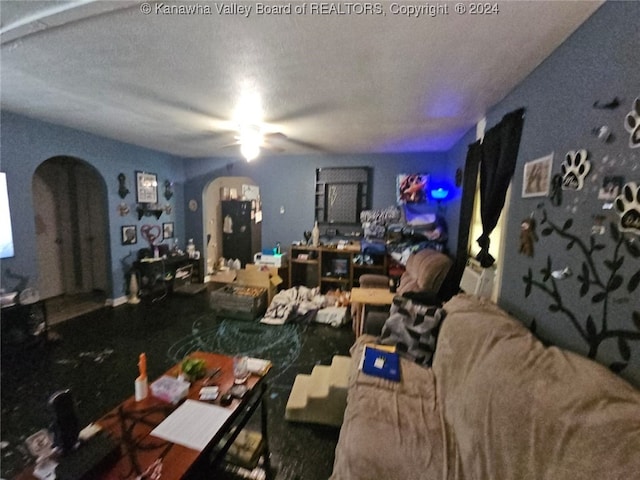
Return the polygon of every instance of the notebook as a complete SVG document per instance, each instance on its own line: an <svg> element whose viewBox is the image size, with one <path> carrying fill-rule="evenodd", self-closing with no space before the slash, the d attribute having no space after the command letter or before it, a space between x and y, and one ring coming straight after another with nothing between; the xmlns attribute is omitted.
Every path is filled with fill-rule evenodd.
<svg viewBox="0 0 640 480"><path fill-rule="evenodd" d="M394 381L400 381L400 366L399 355L395 352L384 351L370 346L365 346L363 353L362 366L362 371L367 374L383 378Z"/></svg>

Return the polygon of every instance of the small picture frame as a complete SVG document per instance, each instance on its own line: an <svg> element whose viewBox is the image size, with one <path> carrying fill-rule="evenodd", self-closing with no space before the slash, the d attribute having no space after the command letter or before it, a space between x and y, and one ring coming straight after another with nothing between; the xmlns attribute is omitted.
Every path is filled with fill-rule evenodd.
<svg viewBox="0 0 640 480"><path fill-rule="evenodd" d="M598 193L598 199L603 200L609 202L613 202L620 194L622 190L624 183L624 177L620 176L604 176L601 186Z"/></svg>
<svg viewBox="0 0 640 480"><path fill-rule="evenodd" d="M137 227L134 225L126 225L121 227L121 245L132 245L137 243Z"/></svg>
<svg viewBox="0 0 640 480"><path fill-rule="evenodd" d="M163 239L169 239L174 237L174 223L172 222L167 222L162 224L163 229Z"/></svg>
<svg viewBox="0 0 640 480"><path fill-rule="evenodd" d="M156 174L139 171L136 171L136 198L138 203L145 203L154 204L158 202L158 187L157 176Z"/></svg>
<svg viewBox="0 0 640 480"><path fill-rule="evenodd" d="M525 163L524 168L523 177L522 198L545 196L549 196L551 175L553 159L553 153L544 157Z"/></svg>

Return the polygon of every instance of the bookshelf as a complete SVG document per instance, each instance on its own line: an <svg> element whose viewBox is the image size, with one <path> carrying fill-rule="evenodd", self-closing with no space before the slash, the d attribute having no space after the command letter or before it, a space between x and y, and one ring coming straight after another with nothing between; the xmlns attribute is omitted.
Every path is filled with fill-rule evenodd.
<svg viewBox="0 0 640 480"><path fill-rule="evenodd" d="M289 287L302 285L311 288L320 287L321 293L325 293L329 290L339 289L345 291L358 286L358 280L361 275L367 273L387 274L388 261L386 254L374 255L370 256L372 263L358 263L361 257L360 246L358 242L347 245L344 249L336 246L321 246L317 247L302 245L291 245L289 255Z"/></svg>

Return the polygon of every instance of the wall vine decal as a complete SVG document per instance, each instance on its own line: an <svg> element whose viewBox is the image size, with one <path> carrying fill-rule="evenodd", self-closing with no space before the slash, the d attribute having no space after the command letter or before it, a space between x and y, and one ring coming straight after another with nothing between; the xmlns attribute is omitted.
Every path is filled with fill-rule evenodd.
<svg viewBox="0 0 640 480"><path fill-rule="evenodd" d="M525 285L525 297L529 297L534 288L546 294L552 300L547 309L554 313L560 313L566 317L589 347L587 357L596 358L599 349L605 341L616 340L621 361L610 363L609 368L617 373L627 368L631 355L630 342L640 341L640 311L631 311L631 322L635 329L611 328L608 321L609 305L613 293L624 287L630 295L637 290L640 283L640 268L627 279L619 272L626 259L625 252L635 259L640 258L640 247L633 237L622 234L615 223L610 224L611 237L615 244L612 258L605 259L602 263L604 269L596 265L592 254L605 249L605 244L597 242L593 235L587 243L571 231L573 224L571 217L560 226L549 220L546 211L543 207L541 226L545 225L540 235L544 237L556 234L567 241L566 250L577 248L584 255L579 274L575 277L579 284L579 296L584 297L591 293L591 303L601 305L599 320L588 314L585 319L580 318L580 314L571 310L563 301L556 279L552 274L554 270L551 257L547 257L546 266L540 270L541 279L535 278L531 267L523 278ZM534 320L531 327L534 332L537 326Z"/></svg>

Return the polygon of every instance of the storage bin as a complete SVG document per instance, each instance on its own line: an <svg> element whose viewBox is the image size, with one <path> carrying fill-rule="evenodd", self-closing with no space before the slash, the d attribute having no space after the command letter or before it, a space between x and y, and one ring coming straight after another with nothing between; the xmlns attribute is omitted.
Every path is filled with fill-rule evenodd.
<svg viewBox="0 0 640 480"><path fill-rule="evenodd" d="M210 308L218 315L233 318L249 320L254 320L261 316L265 313L267 306L267 292L266 288L247 286L227 285L210 293Z"/></svg>

